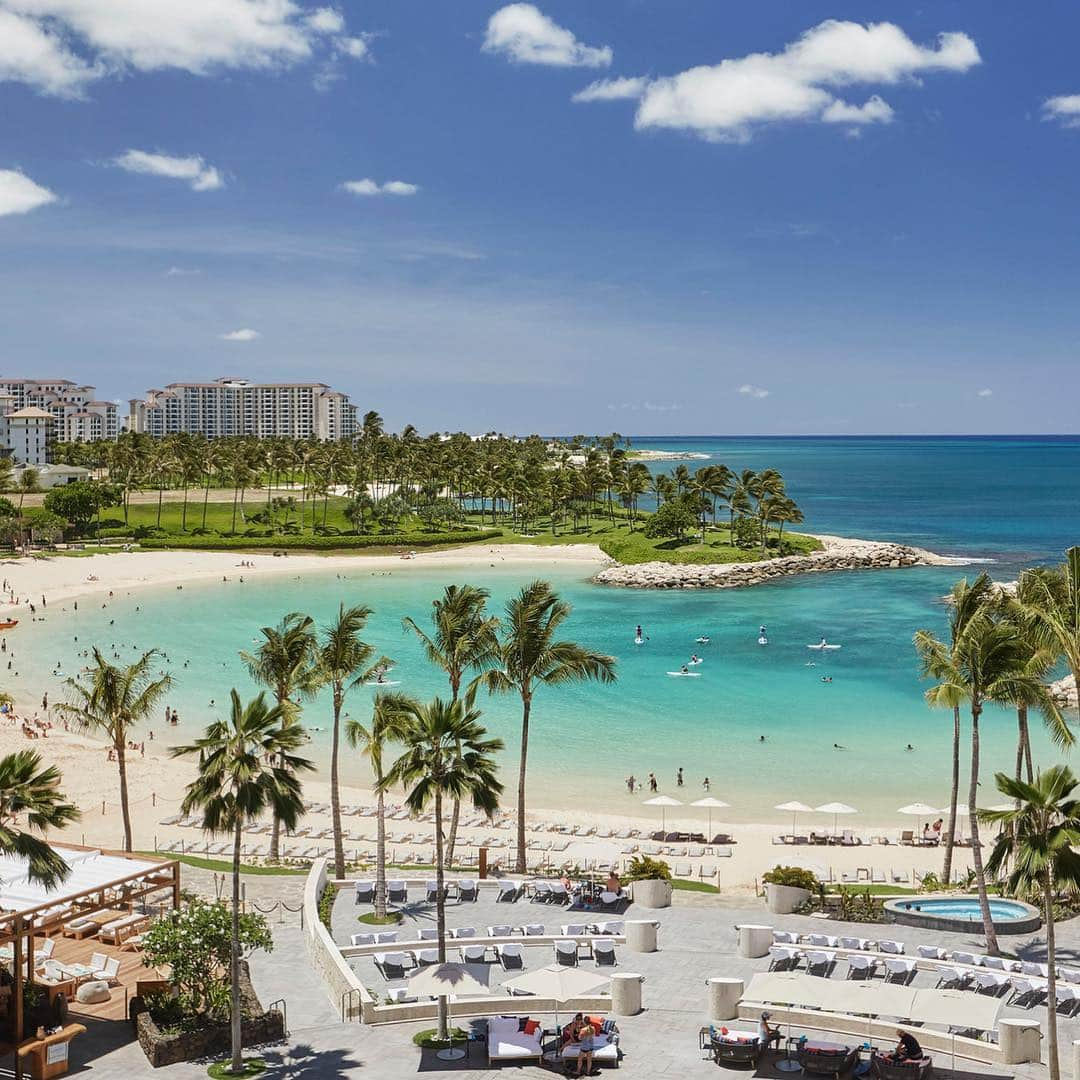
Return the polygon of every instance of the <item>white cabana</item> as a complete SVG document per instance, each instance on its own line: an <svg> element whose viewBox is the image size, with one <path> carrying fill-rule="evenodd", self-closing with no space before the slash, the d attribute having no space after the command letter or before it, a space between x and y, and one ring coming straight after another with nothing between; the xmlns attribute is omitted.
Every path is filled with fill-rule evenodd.
<svg viewBox="0 0 1080 1080"><path fill-rule="evenodd" d="M682 806L682 802L670 796L664 795L658 795L644 801L643 805L650 806L657 806L661 808L661 826L662 830L666 831L666 808Z"/></svg>
<svg viewBox="0 0 1080 1080"><path fill-rule="evenodd" d="M712 809L728 808L730 804L710 796L698 800L690 804L692 807L701 808L707 808L708 812L707 839L712 837Z"/></svg>

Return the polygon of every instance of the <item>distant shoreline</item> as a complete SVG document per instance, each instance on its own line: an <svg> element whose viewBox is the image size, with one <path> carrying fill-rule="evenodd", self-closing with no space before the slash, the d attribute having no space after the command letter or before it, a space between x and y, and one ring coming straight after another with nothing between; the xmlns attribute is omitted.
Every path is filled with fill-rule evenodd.
<svg viewBox="0 0 1080 1080"><path fill-rule="evenodd" d="M634 449L627 451L626 456L634 460L659 462L664 461L699 460L707 460L711 457L707 453L687 451L666 451L646 449Z"/></svg>

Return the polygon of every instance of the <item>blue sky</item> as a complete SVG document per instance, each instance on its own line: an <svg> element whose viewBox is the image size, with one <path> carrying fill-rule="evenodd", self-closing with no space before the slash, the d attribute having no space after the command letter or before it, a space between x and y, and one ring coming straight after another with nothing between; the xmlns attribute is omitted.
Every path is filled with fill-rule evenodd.
<svg viewBox="0 0 1080 1080"><path fill-rule="evenodd" d="M1080 14L1065 0L1047 0L1034 18L1007 4L725 3L637 0L515 4L405 0L331 5L284 0L0 0L0 366L5 374L60 375L96 383L104 396L125 399L172 378L318 378L350 392L361 409L377 408L392 427L655 433L1076 432L1080 271L1076 262L1080 87L1074 49ZM617 100L571 100L596 81Z"/></svg>

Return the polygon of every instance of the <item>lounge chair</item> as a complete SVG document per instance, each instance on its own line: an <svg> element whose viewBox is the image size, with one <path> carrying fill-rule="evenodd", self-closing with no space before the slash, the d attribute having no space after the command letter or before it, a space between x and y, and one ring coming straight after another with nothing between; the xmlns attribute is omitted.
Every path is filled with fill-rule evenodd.
<svg viewBox="0 0 1080 1080"><path fill-rule="evenodd" d="M462 962L476 964L484 963L486 958L486 946L482 945L469 945L461 947L460 951Z"/></svg>
<svg viewBox="0 0 1080 1080"><path fill-rule="evenodd" d="M529 924L525 924L523 928L524 936L543 936L545 933L545 928L544 924L531 923Z"/></svg>
<svg viewBox="0 0 1080 1080"><path fill-rule="evenodd" d="M487 927L487 935L490 937L503 937L512 935L512 927L508 924L497 924Z"/></svg>
<svg viewBox="0 0 1080 1080"><path fill-rule="evenodd" d="M987 996L1000 997L1011 987L1010 976L1001 972L981 970L972 973L976 992Z"/></svg>
<svg viewBox="0 0 1080 1080"><path fill-rule="evenodd" d="M914 830L903 830L899 839L900 845L915 846Z"/></svg>
<svg viewBox="0 0 1080 1080"><path fill-rule="evenodd" d="M868 979L873 977L877 967L877 962L872 956L850 955L845 959L848 965L847 979Z"/></svg>
<svg viewBox="0 0 1080 1080"><path fill-rule="evenodd" d="M903 955L905 951L905 946L903 942L894 940L881 939L878 943L878 948L880 952L895 955Z"/></svg>
<svg viewBox="0 0 1080 1080"><path fill-rule="evenodd" d="M811 1041L800 1045L797 1055L798 1062L805 1073L840 1076L851 1071L858 1057L858 1047L845 1047L838 1049L816 1047Z"/></svg>
<svg viewBox="0 0 1080 1080"><path fill-rule="evenodd" d="M487 1020L487 1050L489 1063L508 1061L519 1062L533 1060L540 1061L543 1054L542 1040L543 1036L542 1025L538 1022L526 1022L524 1031L517 1017L494 1016Z"/></svg>
<svg viewBox="0 0 1080 1080"><path fill-rule="evenodd" d="M794 970L797 966L802 954L797 949L773 945L768 951L770 959L769 971L778 970Z"/></svg>
<svg viewBox="0 0 1080 1080"><path fill-rule="evenodd" d="M426 901L433 904L437 903L439 894L438 885L436 881L428 881L425 886L426 892ZM445 894L445 886L444 888L444 896Z"/></svg>
<svg viewBox="0 0 1080 1080"><path fill-rule="evenodd" d="M438 940L439 933L437 928L427 927L418 930L418 940Z"/></svg>
<svg viewBox="0 0 1080 1080"><path fill-rule="evenodd" d="M1027 976L1031 976L1039 978L1047 978L1049 973L1047 964L1025 961L1020 964L1020 973Z"/></svg>
<svg viewBox="0 0 1080 1080"><path fill-rule="evenodd" d="M584 935L589 931L586 923L572 923L570 924L563 924L560 929L561 934L568 937Z"/></svg>
<svg viewBox="0 0 1080 1080"><path fill-rule="evenodd" d="M550 883L543 881L539 881L534 884L532 894L531 901L535 903L548 903L552 898L552 893Z"/></svg>
<svg viewBox="0 0 1080 1080"><path fill-rule="evenodd" d="M1075 986L1058 984L1055 989L1057 1011L1073 1017L1080 1008L1080 992Z"/></svg>
<svg viewBox="0 0 1080 1080"><path fill-rule="evenodd" d="M457 928L449 932L455 939L474 938L477 936L477 932L476 927L471 926Z"/></svg>
<svg viewBox="0 0 1080 1080"><path fill-rule="evenodd" d="M371 945L375 943L375 937L374 933L358 933L351 935L350 941L352 946Z"/></svg>
<svg viewBox="0 0 1080 1080"><path fill-rule="evenodd" d="M596 933L607 935L622 935L625 931L625 923L622 919L603 921L595 924L595 929Z"/></svg>
<svg viewBox="0 0 1080 1080"><path fill-rule="evenodd" d="M604 1021L594 1039L593 1062L595 1068L606 1065L618 1068L619 1062L618 1032L612 1021ZM571 1063L576 1063L580 1047L575 1042L563 1045L559 1052L559 1059L568 1070Z"/></svg>
<svg viewBox="0 0 1080 1080"><path fill-rule="evenodd" d="M1046 998L1048 990L1047 984L1029 978L1013 977L1010 981L1011 995L1006 1004L1029 1008Z"/></svg>
<svg viewBox="0 0 1080 1080"><path fill-rule="evenodd" d="M918 956L923 959L940 960L945 960L947 957L946 951L940 947L927 945L919 945L917 948Z"/></svg>
<svg viewBox="0 0 1080 1080"><path fill-rule="evenodd" d="M835 966L836 958L835 952L820 950L809 950L805 955L807 970L809 974L817 974L828 977Z"/></svg>
<svg viewBox="0 0 1080 1080"><path fill-rule="evenodd" d="M878 1080L923 1080L929 1073L932 1067L932 1058L924 1055L919 1061L901 1062L896 1062L889 1056L880 1054L875 1051L871 1058L871 1073Z"/></svg>
<svg viewBox="0 0 1080 1080"><path fill-rule="evenodd" d="M357 881L355 888L355 904L370 904L374 902L375 883L371 881Z"/></svg>
<svg viewBox="0 0 1080 1080"><path fill-rule="evenodd" d="M47 938L43 941L41 949L35 949L34 956L35 963L40 963L52 957L55 947L55 939L51 938Z"/></svg>
<svg viewBox="0 0 1080 1080"><path fill-rule="evenodd" d="M773 940L774 944L785 945L793 945L798 944L800 936L797 932L793 932L773 929Z"/></svg>
<svg viewBox="0 0 1080 1080"><path fill-rule="evenodd" d="M842 937L838 937L838 946L845 949L863 951L867 950L871 947L872 943L867 939L855 937Z"/></svg>
<svg viewBox="0 0 1080 1080"><path fill-rule="evenodd" d="M493 946L496 958L504 970L520 970L524 968L522 944L516 942Z"/></svg>
<svg viewBox="0 0 1080 1080"><path fill-rule="evenodd" d="M982 958L982 966L988 969L1010 972L1023 972L1023 964L998 956L986 956Z"/></svg>
<svg viewBox="0 0 1080 1080"><path fill-rule="evenodd" d="M567 904L570 898L565 885L561 882L550 882L551 898L550 903L561 904Z"/></svg>
<svg viewBox="0 0 1080 1080"><path fill-rule="evenodd" d="M395 880L387 883L388 896L387 897L389 903L398 904L407 904L408 896L406 884L403 880Z"/></svg>
<svg viewBox="0 0 1080 1080"><path fill-rule="evenodd" d="M376 967L387 981L404 978L407 961L406 953L400 952L392 952L394 953L374 954L374 962Z"/></svg>
<svg viewBox="0 0 1080 1080"><path fill-rule="evenodd" d="M506 880L499 880L498 885L499 891L496 898L496 902L516 902L520 893L520 887L517 882Z"/></svg>
<svg viewBox="0 0 1080 1080"><path fill-rule="evenodd" d="M86 937L96 935L101 929L101 922L88 916L82 916L64 924L62 928L62 936L80 940Z"/></svg>
<svg viewBox="0 0 1080 1080"><path fill-rule="evenodd" d="M728 1029L725 1033L713 1032L710 1037L709 1051L710 1055L717 1065L726 1064L748 1064L756 1066L762 1051L760 1040L757 1034L749 1031L737 1031Z"/></svg>
<svg viewBox="0 0 1080 1080"><path fill-rule="evenodd" d="M908 985L913 981L917 973L917 963L915 959L899 957L887 957L884 962L886 972L884 981Z"/></svg>
<svg viewBox="0 0 1080 1080"><path fill-rule="evenodd" d="M617 965L616 951L614 942L609 940L598 940L593 943L593 951L595 962L597 966L613 966Z"/></svg>
<svg viewBox="0 0 1080 1080"><path fill-rule="evenodd" d="M562 940L554 942L554 952L556 963L567 966L577 966L578 960L578 946L576 942Z"/></svg>
<svg viewBox="0 0 1080 1080"><path fill-rule="evenodd" d="M944 966L937 969L938 981L935 988L948 989L965 989L971 981L971 974L956 968Z"/></svg>
<svg viewBox="0 0 1080 1080"><path fill-rule="evenodd" d="M975 954L970 952L953 950L951 953L951 958L954 963L970 966L978 966Z"/></svg>
<svg viewBox="0 0 1080 1080"><path fill-rule="evenodd" d="M398 931L383 931L374 933L375 944L390 944L398 942Z"/></svg>
<svg viewBox="0 0 1080 1080"><path fill-rule="evenodd" d="M830 948L834 949L838 947L838 938L834 936L815 933L811 933L806 935L805 939L807 944L820 948Z"/></svg>
<svg viewBox="0 0 1080 1080"><path fill-rule="evenodd" d="M94 952L91 956L89 966L94 969L91 978L96 981L102 981L111 985L116 982L120 966L120 958L110 957L103 953Z"/></svg>
<svg viewBox="0 0 1080 1080"><path fill-rule="evenodd" d="M476 881L471 879L461 880L458 885L459 898L461 902L476 902L478 893L478 886Z"/></svg>
<svg viewBox="0 0 1080 1080"><path fill-rule="evenodd" d="M439 961L439 953L437 948L422 948L424 949L413 950L412 955L417 966L423 966L437 964Z"/></svg>

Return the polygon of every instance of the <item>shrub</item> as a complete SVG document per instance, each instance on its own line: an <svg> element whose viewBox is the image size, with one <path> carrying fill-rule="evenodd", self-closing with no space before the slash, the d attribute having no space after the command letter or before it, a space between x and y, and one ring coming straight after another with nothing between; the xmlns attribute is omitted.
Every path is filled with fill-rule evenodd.
<svg viewBox="0 0 1080 1080"><path fill-rule="evenodd" d="M818 880L813 872L807 869L799 867L777 865L774 869L765 873L762 879L764 883L805 889L815 893L820 886Z"/></svg>
<svg viewBox="0 0 1080 1080"><path fill-rule="evenodd" d="M634 855L622 876L623 881L628 882L640 880L671 880L671 871L667 863L644 855Z"/></svg>

